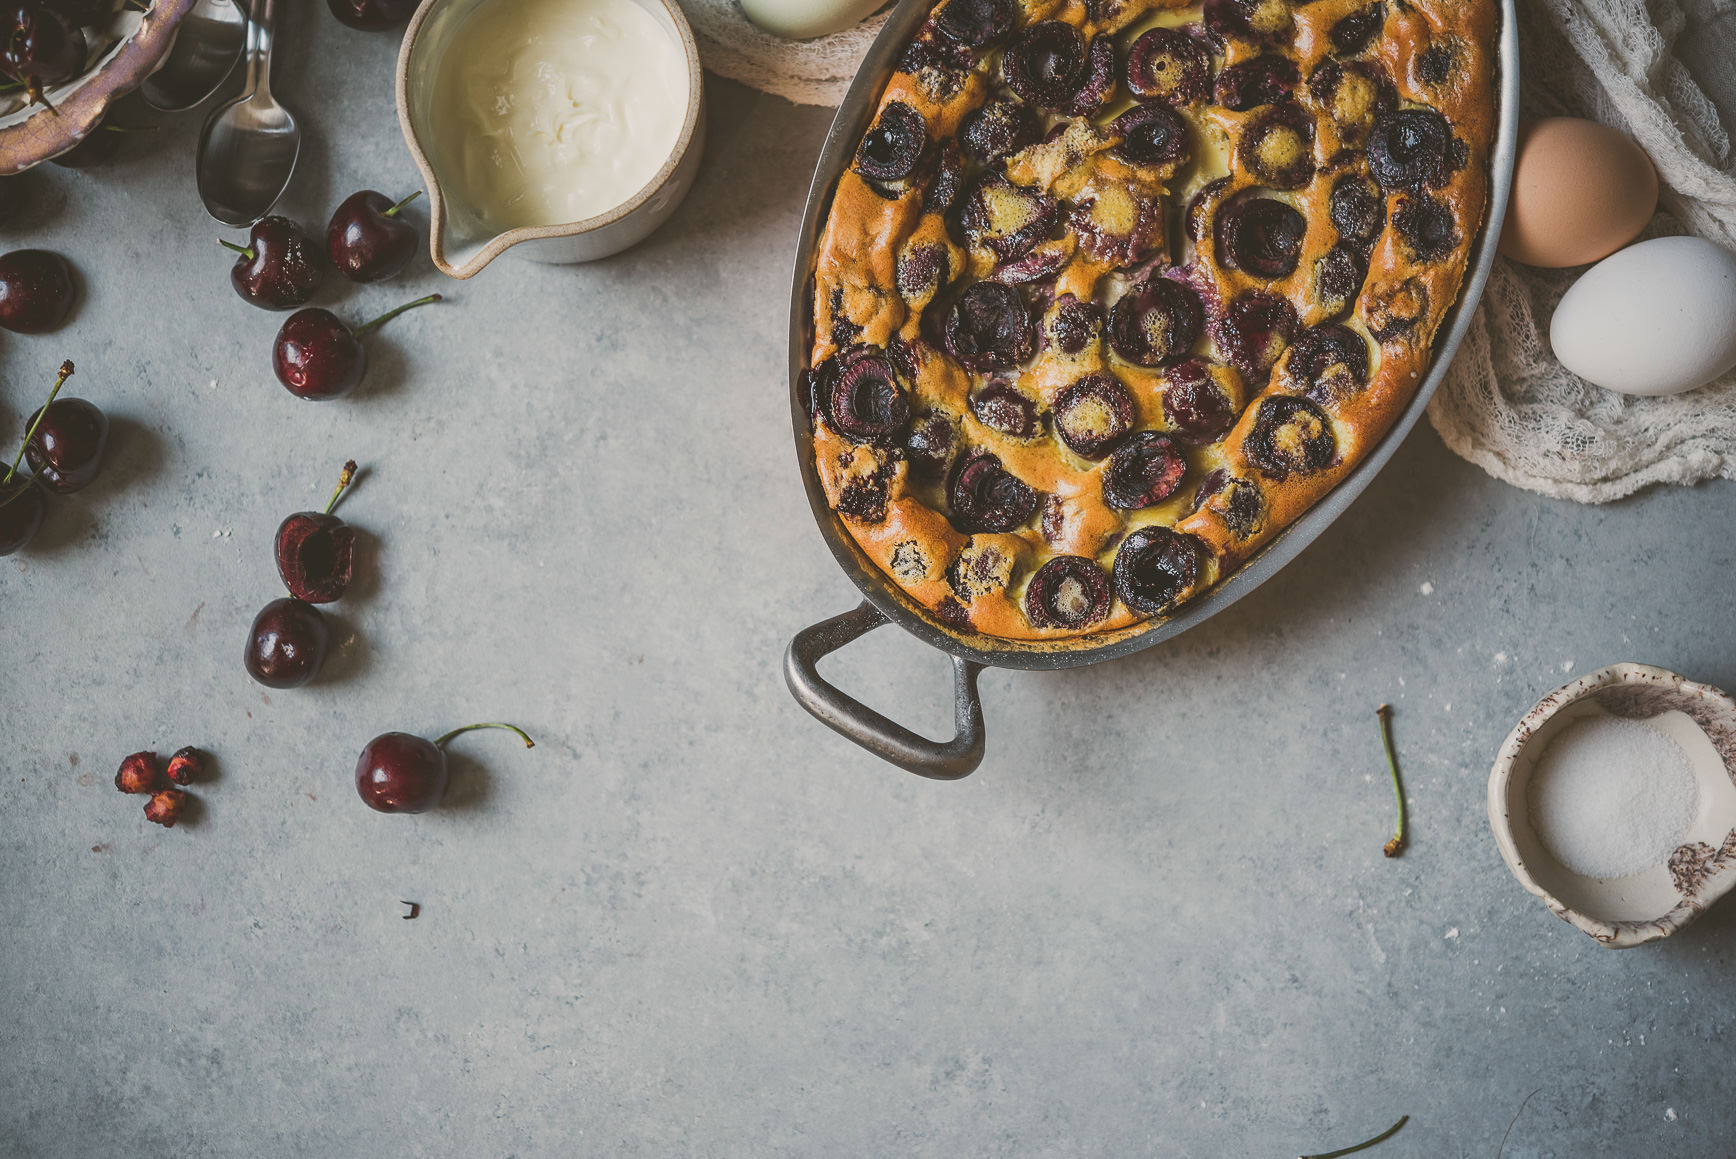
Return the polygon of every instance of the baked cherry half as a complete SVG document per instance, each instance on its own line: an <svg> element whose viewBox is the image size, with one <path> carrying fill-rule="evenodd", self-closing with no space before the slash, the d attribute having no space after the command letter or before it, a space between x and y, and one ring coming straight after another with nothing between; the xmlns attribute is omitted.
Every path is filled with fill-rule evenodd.
<svg viewBox="0 0 1736 1159"><path fill-rule="evenodd" d="M1275 44L1288 43L1294 36L1293 18L1290 0L1206 0L1204 7L1204 22L1207 30L1219 37L1245 39Z"/></svg>
<svg viewBox="0 0 1736 1159"><path fill-rule="evenodd" d="M1308 223L1301 213L1288 204L1271 198L1250 197L1230 202L1221 209L1215 220L1215 239L1218 263L1267 279L1284 278L1296 269Z"/></svg>
<svg viewBox="0 0 1736 1159"><path fill-rule="evenodd" d="M1375 120L1368 143L1369 171L1384 189L1415 188L1425 185L1438 186L1444 182L1451 168L1452 133L1447 121L1438 111L1425 108L1407 108L1381 115Z"/></svg>
<svg viewBox="0 0 1736 1159"><path fill-rule="evenodd" d="M1197 446L1214 443L1230 430L1237 417L1236 403L1205 360L1196 358L1183 361L1166 372L1162 403L1165 418L1172 424L1174 437L1182 443ZM1228 368L1218 367L1219 373L1234 374Z"/></svg>
<svg viewBox="0 0 1736 1159"><path fill-rule="evenodd" d="M1131 395L1119 380L1107 374L1092 374L1082 378L1066 389L1056 400L1053 410L1056 432L1069 449L1084 458L1095 460L1107 455L1118 441L1132 429L1135 419L1135 407Z"/></svg>
<svg viewBox="0 0 1736 1159"><path fill-rule="evenodd" d="M1294 63L1282 56L1261 56L1224 68L1214 82L1214 95L1217 103L1233 111L1246 112L1260 106L1287 100L1301 78Z"/></svg>
<svg viewBox="0 0 1736 1159"><path fill-rule="evenodd" d="M1029 314L1017 288L994 282L977 282L962 293L946 316L944 336L947 349L958 362L972 370L994 370L1012 367L1031 356L1034 338Z"/></svg>
<svg viewBox="0 0 1736 1159"><path fill-rule="evenodd" d="M1192 288L1172 279L1159 277L1151 279L1122 295L1110 310L1109 343L1116 353L1128 362L1147 367L1155 367L1184 356L1197 339L1202 327L1203 311L1198 294Z"/></svg>
<svg viewBox="0 0 1736 1159"><path fill-rule="evenodd" d="M1285 395L1270 395L1260 400L1252 428L1244 443L1245 456L1269 478L1280 480L1292 475L1310 474L1330 466L1337 458L1336 441L1328 418L1318 405L1306 399Z"/></svg>
<svg viewBox="0 0 1736 1159"><path fill-rule="evenodd" d="M1384 227L1386 220L1386 202L1377 186L1365 178L1354 175L1345 175L1337 180L1330 195L1329 206L1329 218L1343 240L1365 246L1371 245Z"/></svg>
<svg viewBox="0 0 1736 1159"><path fill-rule="evenodd" d="M1151 506L1168 498L1178 490L1187 470L1186 460L1173 439L1164 433L1148 430L1138 432L1126 439L1110 457L1102 478L1103 498L1109 506L1124 510L1134 510Z"/></svg>
<svg viewBox="0 0 1736 1159"><path fill-rule="evenodd" d="M967 533L1012 531L1026 522L1036 507L1037 495L1030 486L1004 469L998 456L988 453L980 453L964 460L955 471L948 489L949 505L954 526Z"/></svg>
<svg viewBox="0 0 1736 1159"><path fill-rule="evenodd" d="M1113 580L1116 593L1129 608L1143 615L1157 615L1172 607L1193 590L1199 579L1200 546L1194 537L1159 526L1148 526L1135 531L1124 540L1117 553L1113 567Z"/></svg>
<svg viewBox="0 0 1736 1159"><path fill-rule="evenodd" d="M958 139L965 155L979 164L989 165L1042 140L1042 125L1031 106L1020 101L995 98L967 114L960 123Z"/></svg>
<svg viewBox="0 0 1736 1159"><path fill-rule="evenodd" d="M354 530L331 512L355 476L356 464L350 461L345 464L337 487L323 511L301 511L286 517L279 526L274 540L274 552L280 576L292 596L309 604L331 603L345 594L353 575Z"/></svg>
<svg viewBox="0 0 1736 1159"><path fill-rule="evenodd" d="M1110 131L1123 139L1112 151L1127 161L1139 165L1171 167L1183 164L1190 155L1188 129L1185 121L1173 110L1161 104L1140 104L1126 111L1110 123Z"/></svg>
<svg viewBox="0 0 1736 1159"><path fill-rule="evenodd" d="M926 122L917 110L902 102L892 100L882 109L877 120L860 142L855 159L855 168L863 177L882 182L899 181L910 177L916 172L926 147L928 138Z"/></svg>
<svg viewBox="0 0 1736 1159"><path fill-rule="evenodd" d="M1290 346L1282 372L1285 385L1319 404L1340 402L1352 397L1366 385L1370 368L1370 356L1367 341L1355 331L1339 324L1326 324L1304 330Z"/></svg>
<svg viewBox="0 0 1736 1159"><path fill-rule="evenodd" d="M936 30L953 41L975 48L986 48L1003 39L1012 29L1016 16L1015 0L951 0L932 17Z"/></svg>
<svg viewBox="0 0 1736 1159"><path fill-rule="evenodd" d="M1378 1L1337 21L1329 31L1328 37L1335 51L1342 56L1353 55L1363 50L1383 29L1386 16L1385 2Z"/></svg>
<svg viewBox="0 0 1736 1159"><path fill-rule="evenodd" d="M262 218L251 227L248 245L242 246L220 239L218 244L238 254L230 273L232 285L239 296L254 305L271 310L291 309L303 305L312 298L320 283L321 273L317 252L299 224L283 216L273 215Z"/></svg>
<svg viewBox="0 0 1736 1159"><path fill-rule="evenodd" d="M510 724L491 722L475 724L454 730L433 741L402 732L389 732L376 737L365 746L357 762L355 777L358 793L369 807L385 813L421 813L437 806L446 794L449 776L445 745L461 733L487 728L510 730L519 736L528 748L534 747L534 741L520 729Z"/></svg>
<svg viewBox="0 0 1736 1159"><path fill-rule="evenodd" d="M1229 304L1224 316L1215 323L1214 337L1219 347L1248 380L1262 383L1296 331L1298 320L1294 306L1285 298L1272 294L1251 291L1238 297Z"/></svg>
<svg viewBox="0 0 1736 1159"><path fill-rule="evenodd" d="M828 426L844 437L858 443L887 443L903 430L910 417L909 403L896 370L886 352L878 347L859 345L841 352L822 364L815 376L816 404Z"/></svg>
<svg viewBox="0 0 1736 1159"><path fill-rule="evenodd" d="M329 221L326 235L327 251L333 265L349 280L360 283L371 283L395 277L411 262L418 247L418 236L415 225L400 215L404 207L421 195L420 189L394 203L383 194L373 190L363 190L349 196L342 202Z"/></svg>
<svg viewBox="0 0 1736 1159"><path fill-rule="evenodd" d="M329 642L329 628L319 610L308 603L292 598L281 598L268 604L258 613L251 627L244 656L244 665L253 679L268 687L282 689L299 687L314 678L323 662Z"/></svg>
<svg viewBox="0 0 1736 1159"><path fill-rule="evenodd" d="M1027 616L1037 627L1079 630L1101 621L1108 616L1113 599L1110 577L1095 561L1079 556L1059 556L1049 561L1032 576L1026 589L1025 608Z"/></svg>
<svg viewBox="0 0 1736 1159"><path fill-rule="evenodd" d="M70 314L76 300L76 289L71 267L64 257L51 251L27 249L10 252L0 257L0 327L19 333L46 333L58 329Z"/></svg>
<svg viewBox="0 0 1736 1159"><path fill-rule="evenodd" d="M361 382L366 372L366 352L360 338L407 310L441 300L440 294L433 294L393 309L353 330L324 308L305 308L290 316L279 330L273 349L273 369L280 383L298 397L313 401L325 401L349 395Z"/></svg>
<svg viewBox="0 0 1736 1159"><path fill-rule="evenodd" d="M1006 380L997 380L986 385L971 398L971 409L978 421L990 429L1013 438L1029 438L1036 434L1040 423L1037 402Z"/></svg>
<svg viewBox="0 0 1736 1159"><path fill-rule="evenodd" d="M1203 99L1210 87L1210 56L1205 44L1178 28L1154 28L1140 35L1129 48L1125 72L1125 81L1130 92L1139 100L1158 100L1173 105L1188 105Z"/></svg>
<svg viewBox="0 0 1736 1159"><path fill-rule="evenodd" d="M1002 55L1002 72L1007 85L1022 99L1043 108L1085 116L1097 110L1115 88L1115 53L1110 37L1101 35L1088 46L1077 28L1063 21L1052 20L1030 25L1016 33Z"/></svg>

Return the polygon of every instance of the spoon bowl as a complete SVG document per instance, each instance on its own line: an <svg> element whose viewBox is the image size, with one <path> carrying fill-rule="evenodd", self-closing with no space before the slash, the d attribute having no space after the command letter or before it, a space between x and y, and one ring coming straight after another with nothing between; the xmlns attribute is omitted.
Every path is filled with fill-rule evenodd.
<svg viewBox="0 0 1736 1159"><path fill-rule="evenodd" d="M241 95L213 112L202 129L197 158L197 186L209 214L226 225L246 226L266 215L287 187L299 153L302 132L293 115L273 98L270 89L270 66L275 0L255 0L246 38L247 82Z"/></svg>
<svg viewBox="0 0 1736 1159"><path fill-rule="evenodd" d="M140 97L150 106L162 112L179 112L193 108L218 90L231 73L246 41L247 18L239 0L199 0L178 27L173 47L158 70L139 86Z"/></svg>

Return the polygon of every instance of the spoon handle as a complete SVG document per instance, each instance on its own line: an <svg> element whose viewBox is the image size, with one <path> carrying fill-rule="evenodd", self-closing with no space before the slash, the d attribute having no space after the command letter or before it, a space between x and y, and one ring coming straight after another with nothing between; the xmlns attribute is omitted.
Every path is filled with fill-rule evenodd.
<svg viewBox="0 0 1736 1159"><path fill-rule="evenodd" d="M250 0L245 50L247 66L245 91L251 96L270 97L270 65L276 0Z"/></svg>

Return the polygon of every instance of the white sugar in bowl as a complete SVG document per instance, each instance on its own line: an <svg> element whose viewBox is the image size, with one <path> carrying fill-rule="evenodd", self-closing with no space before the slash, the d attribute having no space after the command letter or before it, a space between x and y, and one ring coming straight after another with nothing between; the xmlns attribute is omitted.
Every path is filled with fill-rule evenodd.
<svg viewBox="0 0 1736 1159"><path fill-rule="evenodd" d="M1619 251L1586 271L1561 300L1551 321L1550 340L1556 358L1569 370L1592 383L1620 393L1642 396L1672 395L1704 385L1736 367L1736 252L1696 236L1654 238Z"/></svg>

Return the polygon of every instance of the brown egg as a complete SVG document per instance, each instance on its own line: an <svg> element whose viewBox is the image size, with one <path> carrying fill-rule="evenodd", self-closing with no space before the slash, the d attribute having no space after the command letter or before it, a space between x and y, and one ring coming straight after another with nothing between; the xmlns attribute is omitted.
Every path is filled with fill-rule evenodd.
<svg viewBox="0 0 1736 1159"><path fill-rule="evenodd" d="M1657 210L1658 180L1649 158L1629 136L1593 121L1559 116L1526 123L1521 128L1511 199L1498 249L1503 255L1525 264L1550 268L1574 267L1601 260L1635 239Z"/></svg>

